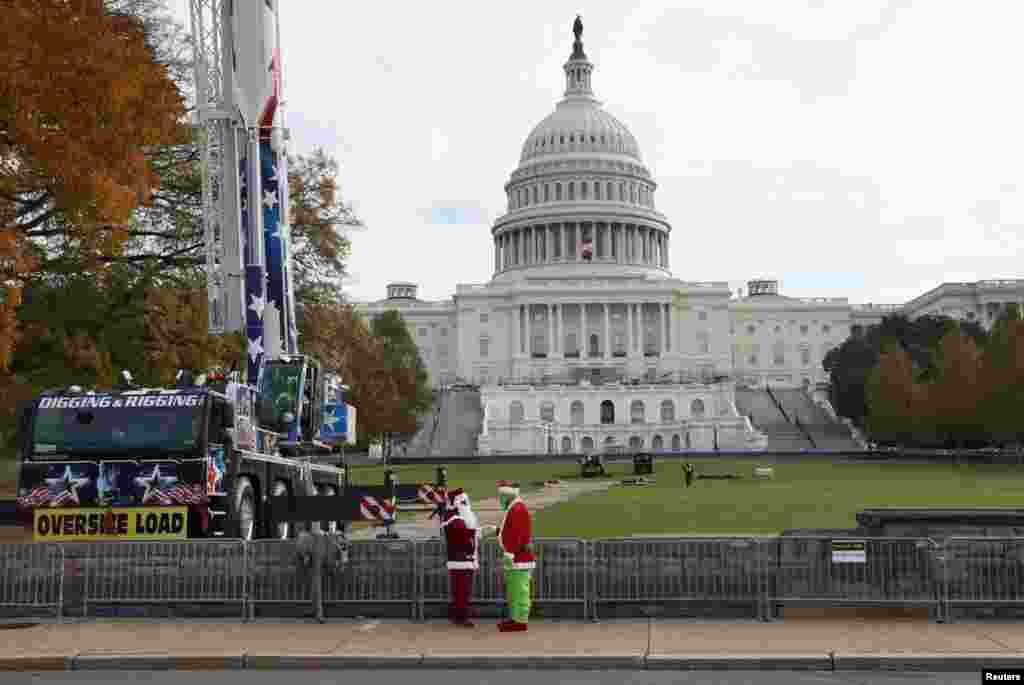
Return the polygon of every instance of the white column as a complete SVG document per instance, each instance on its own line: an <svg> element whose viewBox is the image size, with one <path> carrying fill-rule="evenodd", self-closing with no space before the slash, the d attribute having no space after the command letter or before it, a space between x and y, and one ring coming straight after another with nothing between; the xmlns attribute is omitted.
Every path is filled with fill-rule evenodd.
<svg viewBox="0 0 1024 685"><path fill-rule="evenodd" d="M611 358L610 324L610 311L609 304L603 304L604 322L604 343L603 356L606 360Z"/></svg>
<svg viewBox="0 0 1024 685"><path fill-rule="evenodd" d="M564 316L565 304L561 302L558 306L558 315L559 319L558 324L558 335L559 339L558 348L560 353L564 356L564 342L566 334L565 331L565 318Z"/></svg>
<svg viewBox="0 0 1024 685"><path fill-rule="evenodd" d="M670 303L664 305L665 317L665 351L667 352L671 351L671 340L672 318L672 305Z"/></svg>
<svg viewBox="0 0 1024 685"><path fill-rule="evenodd" d="M631 302L626 304L627 316L627 345L626 350L628 358L629 357L633 356L635 345L634 320L634 306Z"/></svg>
<svg viewBox="0 0 1024 685"><path fill-rule="evenodd" d="M526 322L525 330L526 342L526 354L528 358L532 358L533 351L532 346L533 341L532 330L532 322L533 318L531 308L531 304L527 303L525 306Z"/></svg>
<svg viewBox="0 0 1024 685"><path fill-rule="evenodd" d="M589 359L589 335L587 323L587 319L586 304L579 304L580 320L580 334L581 344L580 359Z"/></svg>
<svg viewBox="0 0 1024 685"><path fill-rule="evenodd" d="M548 327L549 331L548 344L548 356L549 358L553 357L556 351L555 342L556 341L555 334L554 305L549 303L547 309Z"/></svg>
<svg viewBox="0 0 1024 685"><path fill-rule="evenodd" d="M515 348L514 346L514 356L520 356L522 352L522 306L517 304L516 309L514 337Z"/></svg>

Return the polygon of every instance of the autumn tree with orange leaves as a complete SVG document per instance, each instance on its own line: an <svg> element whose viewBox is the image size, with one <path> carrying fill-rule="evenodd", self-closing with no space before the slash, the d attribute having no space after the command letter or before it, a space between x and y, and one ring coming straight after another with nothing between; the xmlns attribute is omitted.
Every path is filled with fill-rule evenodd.
<svg viewBox="0 0 1024 685"><path fill-rule="evenodd" d="M102 0L0 0L0 175L0 277L6 290L0 309L0 368L7 369L18 331L16 313L25 279L50 249L74 250L84 271L101 262L103 256L117 254L127 236L126 226L136 206L147 202L158 181L146 159L146 149L174 142L180 135L179 121L184 113L182 99L165 66L155 62L141 22L130 16L108 14Z"/></svg>

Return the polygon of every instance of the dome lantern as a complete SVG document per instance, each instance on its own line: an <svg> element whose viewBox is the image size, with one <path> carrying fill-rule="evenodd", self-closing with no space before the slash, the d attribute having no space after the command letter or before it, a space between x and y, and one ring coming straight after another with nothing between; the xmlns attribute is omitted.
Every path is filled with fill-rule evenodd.
<svg viewBox="0 0 1024 685"><path fill-rule="evenodd" d="M581 37L583 29L581 18L577 15L573 28L575 39L573 45L573 50L568 62L563 66L566 76L565 98L580 97L593 99L593 92L591 88L591 74L593 70L593 64L588 60L583 48Z"/></svg>

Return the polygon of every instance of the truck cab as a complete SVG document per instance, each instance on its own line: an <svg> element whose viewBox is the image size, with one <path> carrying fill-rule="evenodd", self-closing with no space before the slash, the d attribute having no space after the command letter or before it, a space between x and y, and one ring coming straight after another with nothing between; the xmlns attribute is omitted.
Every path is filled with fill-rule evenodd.
<svg viewBox="0 0 1024 685"><path fill-rule="evenodd" d="M227 468L223 446L230 441L234 425L234 407L225 395L205 386L175 389L140 389L85 392L78 388L46 392L20 409L18 439L18 493L16 504L19 521L33 529L35 540L56 542L95 539L124 539L152 540L202 537L211 533L210 495L222 489Z"/></svg>

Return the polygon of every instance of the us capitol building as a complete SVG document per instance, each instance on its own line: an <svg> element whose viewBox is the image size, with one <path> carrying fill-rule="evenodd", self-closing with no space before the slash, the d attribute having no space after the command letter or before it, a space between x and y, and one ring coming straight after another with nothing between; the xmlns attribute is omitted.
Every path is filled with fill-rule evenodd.
<svg viewBox="0 0 1024 685"><path fill-rule="evenodd" d="M625 125L603 109L591 90L594 67L583 50L581 23L577 19L572 53L565 65L565 96L525 139L519 163L506 184L507 212L492 227L494 274L490 283L458 285L453 299L439 302L420 301L415 283L389 283L385 300L357 305L368 316L396 308L406 320L435 386L461 381L480 385L484 417L478 452L584 451L620 446L635 448L739 448L763 446L765 440L735 408L735 386L813 387L828 380L821 363L828 351L888 314L902 312L912 317L935 313L991 325L1009 302L1024 304L1024 280L944 284L904 305L851 305L846 298L792 298L781 295L776 280L749 280L746 294L731 292L727 282L689 282L672 278L669 259L672 225L656 206L657 183L641 157L639 145Z"/></svg>

